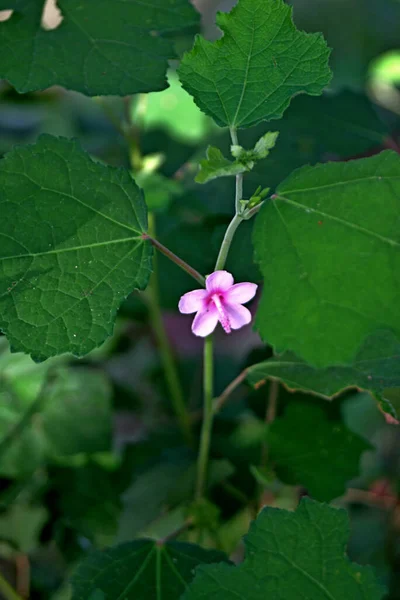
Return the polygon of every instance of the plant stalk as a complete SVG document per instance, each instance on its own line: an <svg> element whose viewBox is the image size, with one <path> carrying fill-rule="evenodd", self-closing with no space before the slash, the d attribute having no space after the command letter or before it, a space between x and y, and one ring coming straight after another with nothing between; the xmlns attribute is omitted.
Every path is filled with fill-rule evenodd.
<svg viewBox="0 0 400 600"><path fill-rule="evenodd" d="M220 249L219 253L214 270L216 271L224 268L233 238L238 227L243 220L243 219L239 214L235 214L235 215L228 226L222 243Z"/></svg>
<svg viewBox="0 0 400 600"><path fill-rule="evenodd" d="M213 339L210 334L204 341L203 376L204 410L197 466L196 499L201 500L204 496L206 487L208 463L209 457L212 430L214 413L213 408L213 371L214 367L213 360Z"/></svg>
<svg viewBox="0 0 400 600"><path fill-rule="evenodd" d="M7 600L23 600L20 595L16 592L0 572L0 592L3 597Z"/></svg>
<svg viewBox="0 0 400 600"><path fill-rule="evenodd" d="M159 349L164 372L173 408L179 423L183 435L187 443L192 447L193 443L190 415L187 408L177 369L162 317L159 294L157 262L157 255L153 256L153 270L148 289L148 293L151 325L155 335ZM149 213L149 231L154 235L155 231L154 216Z"/></svg>
<svg viewBox="0 0 400 600"><path fill-rule="evenodd" d="M142 236L143 239L149 240L152 245L163 254L178 266L192 277L203 287L205 286L205 278L196 270L171 251L157 240L145 233Z"/></svg>

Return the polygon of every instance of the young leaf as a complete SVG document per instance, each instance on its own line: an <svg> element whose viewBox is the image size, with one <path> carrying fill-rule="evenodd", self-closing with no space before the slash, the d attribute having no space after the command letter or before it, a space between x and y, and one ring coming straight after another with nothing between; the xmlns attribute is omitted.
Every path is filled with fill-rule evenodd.
<svg viewBox="0 0 400 600"><path fill-rule="evenodd" d="M237 161L233 162L226 159L218 148L209 146L206 153L207 158L200 161L200 169L194 180L198 183L205 183L213 179L226 176L234 176L234 175L246 172L248 169L245 165Z"/></svg>
<svg viewBox="0 0 400 600"><path fill-rule="evenodd" d="M267 438L269 455L278 476L283 482L292 485L301 485L306 488L311 496L320 501L329 501L343 494L348 481L357 476L361 454L366 450L371 449L370 444L352 432L343 424L335 420L329 420L325 415L323 408L315 404L293 402L289 404L283 416L272 423L268 431Z"/></svg>
<svg viewBox="0 0 400 600"><path fill-rule="evenodd" d="M386 151L374 157L343 163L333 163L300 169L279 186L275 198L265 204L256 221L254 236L255 254L264 278L264 291L259 306L256 324L263 338L278 348L279 353L289 349L308 362L318 367L352 363L359 348L366 338L379 330L388 329L400 338L400 313L398 309L398 287L400 283L400 235L398 225L398 216L400 209L400 157L392 151ZM388 355L381 348L383 358Z"/></svg>
<svg viewBox="0 0 400 600"><path fill-rule="evenodd" d="M103 551L94 552L85 560L81 563L71 580L73 591L72 600L86 600L96 588L104 593L105 600L116 600L120 598L126 600L178 600L188 584L192 579L196 568L199 564L210 563L227 562L226 556L221 552L210 550L205 550L198 546L191 544L176 542L161 544L151 540L138 540L116 546Z"/></svg>
<svg viewBox="0 0 400 600"><path fill-rule="evenodd" d="M12 0L6 8L16 8L10 19L0 25L0 53L1 57L0 77L8 80L20 93L47 88L55 84L90 95L125 95L167 88L166 74L168 60L175 57L172 41L162 36L198 24L199 16L187 0L171 0L167 3L163 0L148 0L144 3L138 0L111 3L107 0L87 0L83 2L59 0L58 4L63 17L61 25L53 30L46 30L40 25L45 0Z"/></svg>
<svg viewBox="0 0 400 600"><path fill-rule="evenodd" d="M196 576L180 600L263 600L267 598L283 600L298 598L317 600L381 600L385 591L377 581L371 568L350 563L345 554L345 548L349 534L349 524L346 512L304 498L295 512L272 508L264 508L252 525L245 539L246 555L244 562L240 566L218 565L198 566Z"/></svg>
<svg viewBox="0 0 400 600"><path fill-rule="evenodd" d="M280 118L294 95L303 92L317 96L329 82L331 76L328 64L329 50L321 34L307 34L296 29L292 21L292 9L281 0L240 0L230 14L218 13L217 24L224 33L222 39L212 43L197 36L193 50L185 55L179 69L179 75L184 88L193 96L198 106L221 126L240 127L250 127L262 121Z"/></svg>
<svg viewBox="0 0 400 600"><path fill-rule="evenodd" d="M146 228L146 208L141 193L128 172L94 163L76 142L45 135L35 145L15 148L0 162L0 192L1 210L0 235L0 327L7 335L13 351L23 351L40 361L54 355L69 352L82 356L101 344L112 332L116 312L122 301L135 287L142 289L146 287L150 272L151 247L140 237Z"/></svg>
<svg viewBox="0 0 400 600"><path fill-rule="evenodd" d="M379 332L366 340L355 358L353 363L348 366L334 366L323 369L316 369L289 352L254 365L248 368L247 380L255 387L268 377L280 379L292 391L297 390L310 391L326 399L330 399L347 388L354 387L380 393L386 388L400 387L400 344L396 337L390 332Z"/></svg>

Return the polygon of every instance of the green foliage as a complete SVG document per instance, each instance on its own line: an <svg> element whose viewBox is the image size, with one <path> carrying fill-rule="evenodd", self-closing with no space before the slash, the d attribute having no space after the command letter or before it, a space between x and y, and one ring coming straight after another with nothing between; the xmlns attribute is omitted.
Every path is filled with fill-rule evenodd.
<svg viewBox="0 0 400 600"><path fill-rule="evenodd" d="M256 386L269 377L280 379L291 390L299 390L310 391L324 398L331 398L349 387L355 387L380 393L385 389L400 386L400 344L396 337L390 332L379 332L366 340L352 363L348 366L335 366L322 369L318 369L299 359L295 355L288 353L248 367L247 379L252 385Z"/></svg>
<svg viewBox="0 0 400 600"><path fill-rule="evenodd" d="M365 337L385 328L400 336L400 321L396 298L400 269L400 247L398 227L400 158L395 152L387 151L375 157L344 163L335 163L300 169L279 186L275 199L267 203L258 216L254 233L255 255L264 277L264 290L257 314L256 325L264 339L276 347L278 351L291 350L308 362L318 367L340 364L351 364Z"/></svg>
<svg viewBox="0 0 400 600"><path fill-rule="evenodd" d="M357 476L360 457L365 450L371 449L371 445L352 432L343 424L339 421L327 418L322 407L314 404L309 404L296 401L289 404L283 416L272 423L268 431L267 440L270 458L280 480L291 485L300 485L306 488L310 495L320 501L329 501L343 494L346 488L346 483Z"/></svg>
<svg viewBox="0 0 400 600"><path fill-rule="evenodd" d="M6 3L5 8L16 9L9 21L0 24L0 53L1 57L0 76L6 79L21 93L44 89L56 84L91 96L100 95L124 95L167 88L166 74L169 59L176 57L172 42L165 35L198 24L198 15L187 0L170 0L167 7L164 0L151 0L144 4L137 0L130 0L111 4L106 0L87 0L83 3L77 0L59 0L58 4L63 17L62 25L53 30L45 30L41 24L44 0L13 0Z"/></svg>
<svg viewBox="0 0 400 600"><path fill-rule="evenodd" d="M231 161L225 158L219 149L211 146L209 146L206 154L207 158L200 161L200 170L195 179L196 183L206 183L213 179L221 177L232 176L246 172L248 168L245 163L242 163L238 161Z"/></svg>
<svg viewBox="0 0 400 600"><path fill-rule="evenodd" d="M42 135L36 145L16 148L2 161L0 168L0 182L2 201L2 219L0 225L0 326L7 335L14 351L21 350L32 355L36 361L68 351L81 356L98 346L111 334L116 312L123 299L136 287L144 289L149 279L151 248L141 237L146 228L146 209L141 193L127 171L115 169L95 163L82 151L77 143Z"/></svg>
<svg viewBox="0 0 400 600"><path fill-rule="evenodd" d="M320 34L306 34L295 29L291 16L291 9L280 0L241 0L230 14L218 13L217 24L224 33L223 39L211 43L198 36L193 50L185 55L178 71L184 88L192 95L200 108L221 126L240 127L249 127L261 121L280 118L294 95L303 92L313 95L320 94L331 78L328 64L329 50Z"/></svg>
<svg viewBox="0 0 400 600"><path fill-rule="evenodd" d="M210 550L205 550L198 546L186 543L174 542L160 543L149 540L138 540L101 551L95 552L80 564L71 581L73 588L72 600L86 600L96 589L104 593L105 600L116 600L120 598L127 600L147 600L151 598L155 600L177 600L193 577L197 566L201 564L209 563L226 562L227 558L223 553Z"/></svg>
<svg viewBox="0 0 400 600"><path fill-rule="evenodd" d="M199 600L205 598L209 600L264 600L269 597L290 600L299 597L321 600L380 600L383 596L384 590L378 583L370 567L361 567L349 561L344 552L349 533L348 519L345 512L304 498L295 512L265 507L252 525L245 539L246 555L244 562L240 566L216 565L198 567L195 579L181 600Z"/></svg>
<svg viewBox="0 0 400 600"><path fill-rule="evenodd" d="M108 380L103 374L85 369L77 369L69 368L53 360L38 366L26 355L12 354L5 347L0 356L0 475L10 477L20 478L34 472L36 468L52 463L61 461L67 463L79 456L83 458L90 455L109 451L111 447L111 407L110 402L111 392Z"/></svg>

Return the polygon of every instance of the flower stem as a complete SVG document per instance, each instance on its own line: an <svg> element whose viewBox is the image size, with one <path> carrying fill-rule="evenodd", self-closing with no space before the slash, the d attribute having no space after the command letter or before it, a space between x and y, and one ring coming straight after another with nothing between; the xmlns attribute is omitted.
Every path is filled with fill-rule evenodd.
<svg viewBox="0 0 400 600"><path fill-rule="evenodd" d="M199 450L197 466L196 499L199 500L203 498L205 492L207 476L207 471L210 447L214 413L213 408L213 337L210 335L205 338L204 343L203 376L204 411Z"/></svg>
<svg viewBox="0 0 400 600"><path fill-rule="evenodd" d="M218 257L216 263L215 267L215 271L223 269L225 265L230 248L234 235L238 227L243 220L241 216L236 213L228 226L222 243L220 249Z"/></svg>
<svg viewBox="0 0 400 600"><path fill-rule="evenodd" d="M157 240L145 233L142 236L143 239L149 240L152 245L163 254L192 277L201 285L204 287L205 285L205 278L196 270L171 251Z"/></svg>
<svg viewBox="0 0 400 600"><path fill-rule="evenodd" d="M162 317L160 305L157 266L157 255L153 256L153 271L148 289L148 293L151 325L155 335L159 349L160 355L172 405L180 426L183 435L187 443L192 447L193 443L190 416L185 401L178 373ZM154 235L155 231L154 217L149 213L149 229Z"/></svg>
<svg viewBox="0 0 400 600"><path fill-rule="evenodd" d="M3 597L7 600L22 600L21 596L15 591L1 573L0 574L0 592Z"/></svg>

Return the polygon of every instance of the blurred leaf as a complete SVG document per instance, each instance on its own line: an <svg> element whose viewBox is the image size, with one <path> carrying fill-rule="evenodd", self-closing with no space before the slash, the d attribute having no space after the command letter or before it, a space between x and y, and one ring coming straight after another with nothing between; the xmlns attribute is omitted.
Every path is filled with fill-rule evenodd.
<svg viewBox="0 0 400 600"><path fill-rule="evenodd" d="M225 33L221 39L212 43L198 36L192 51L184 56L178 71L183 86L194 98L199 107L207 114L211 115L219 126L249 127L261 121L280 118L289 104L291 97L301 92L318 95L329 82L331 76L328 64L329 50L320 34L311 35L296 30L291 19L291 9L280 0L240 0L230 14L217 13L217 25Z"/></svg>
<svg viewBox="0 0 400 600"><path fill-rule="evenodd" d="M400 269L400 246L397 222L399 207L400 157L393 152L387 151L374 157L343 163L333 163L300 169L279 186L275 199L266 202L256 219L254 238L256 259L264 276L264 291L258 309L256 324L264 340L276 347L278 353L290 350L317 367L352 363L358 350L368 336L385 328L392 331L394 335L400 336L400 320L397 308L397 288ZM382 347L383 357L388 356Z"/></svg>
<svg viewBox="0 0 400 600"><path fill-rule="evenodd" d="M92 454L109 451L111 447L112 426L111 399L111 390L109 381L102 373L83 369L68 369L59 374L56 385L51 388L43 411L41 415L41 427L46 440L46 449L48 457L61 458L81 454Z"/></svg>
<svg viewBox="0 0 400 600"><path fill-rule="evenodd" d="M329 501L343 494L345 490L347 482L357 476L361 454L366 450L371 449L371 445L357 435L351 432L344 424L339 421L327 419L322 407L312 404L293 402L288 405L283 416L272 423L267 433L268 455L279 478L285 483L293 485L300 485L306 488L309 494L319 501Z"/></svg>
<svg viewBox="0 0 400 600"><path fill-rule="evenodd" d="M39 534L48 517L46 509L42 506L31 506L26 502L19 500L12 505L8 511L0 515L0 540L10 542L21 552L27 553L35 550L39 544Z"/></svg>
<svg viewBox="0 0 400 600"><path fill-rule="evenodd" d="M191 544L176 542L159 543L148 540L138 540L93 553L79 565L71 580L73 591L72 600L86 600L95 589L102 590L105 600L117 600L118 598L126 600L177 600L193 577L198 564L227 562L227 557L223 553L213 550L205 550L198 546Z"/></svg>
<svg viewBox="0 0 400 600"><path fill-rule="evenodd" d="M288 353L248 367L247 380L255 387L268 377L280 379L291 390L299 390L310 391L325 398L331 398L349 387L354 387L381 393L386 388L400 386L400 343L391 332L383 331L370 336L362 346L352 364L347 367L339 365L322 369L317 369L299 359L295 355Z"/></svg>
<svg viewBox="0 0 400 600"><path fill-rule="evenodd" d="M245 539L246 555L244 562L238 566L219 565L199 566L193 581L183 595L182 600L262 600L273 597L282 600L291 600L302 597L318 600L381 600L385 591L377 581L371 567L362 567L349 561L344 552L349 534L348 518L345 512L304 498L295 512L272 508L264 508L253 523Z"/></svg>
<svg viewBox="0 0 400 600"><path fill-rule="evenodd" d="M334 76L332 86L339 87L345 85L362 88L365 83L365 78L370 61L381 53L391 49L399 49L399 34L398 25L400 18L400 6L397 0L329 0L290 0L294 8L294 20L298 28L310 31L322 32L329 46L333 49L331 57L331 66ZM349 14L349 18L342 17Z"/></svg>
<svg viewBox="0 0 400 600"><path fill-rule="evenodd" d="M79 454L84 455L107 451L111 448L111 409L110 402L111 390L107 379L103 374L87 369L74 369L63 366L60 361L54 360L37 365L27 356L3 351L0 356L0 474L9 477L22 477L33 472L37 467L53 460L65 459Z"/></svg>
<svg viewBox="0 0 400 600"><path fill-rule="evenodd" d="M177 181L171 178L166 177L160 173L143 174L139 173L136 177L136 183L144 190L147 208L151 211L162 211L166 210L175 197L179 196L183 193L182 185Z"/></svg>
<svg viewBox="0 0 400 600"><path fill-rule="evenodd" d="M109 543L116 533L121 510L120 491L117 485L116 473L101 467L92 461L82 467L59 467L51 469L49 476L53 500L56 504L60 520L58 527L67 527L73 529L90 540L93 540L99 544Z"/></svg>
<svg viewBox="0 0 400 600"><path fill-rule="evenodd" d="M103 343L112 331L116 312L123 299L136 287L143 289L147 284L150 271L151 247L140 238L146 227L146 209L141 192L127 171L114 169L93 162L76 142L45 135L33 146L17 147L3 159L0 169L0 182L3 200L2 206L0 264L0 300L1 326L9 339L13 350L22 350L39 360L68 351L81 356Z"/></svg>
<svg viewBox="0 0 400 600"><path fill-rule="evenodd" d="M205 116L196 105L191 97L181 86L177 74L170 70L168 74L169 88L161 92L152 93L148 94L139 101L133 104L132 115L133 122L139 121L145 131L159 127L164 129L175 139L191 143L199 142L207 133L212 126L212 121Z"/></svg>
<svg viewBox="0 0 400 600"><path fill-rule="evenodd" d="M233 176L245 172L249 169L245 165L237 161L231 161L225 158L220 150L215 147L209 146L206 154L207 158L200 161L200 169L195 178L195 182L203 184L213 179L229 176Z"/></svg>
<svg viewBox="0 0 400 600"><path fill-rule="evenodd" d="M7 8L16 9L10 19L0 24L0 53L2 57L0 76L8 81L21 93L44 89L56 84L91 96L102 95L124 95L163 89L167 86L165 74L168 66L168 59L175 58L172 41L162 36L198 24L199 16L187 0L171 0L166 8L164 0L148 0L146 4L135 0L110 5L108 0L87 0L83 3L58 0L63 19L62 24L55 29L46 30L40 25L45 0L11 0L5 4ZM72 53L76 60L66 60Z"/></svg>

